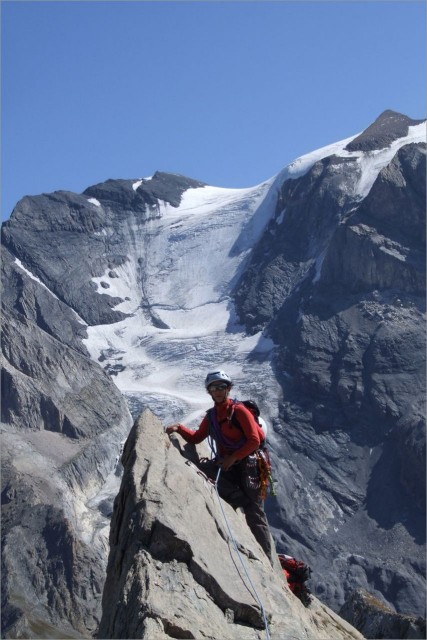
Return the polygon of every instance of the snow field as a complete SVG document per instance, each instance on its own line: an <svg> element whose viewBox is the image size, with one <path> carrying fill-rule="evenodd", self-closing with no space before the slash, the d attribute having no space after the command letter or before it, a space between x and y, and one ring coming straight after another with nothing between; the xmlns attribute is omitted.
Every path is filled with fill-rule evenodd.
<svg viewBox="0 0 427 640"><path fill-rule="evenodd" d="M98 294L130 298L115 308L131 313L129 317L117 323L89 328L86 344L93 359L101 361L101 366L118 366L122 368L113 379L124 394L150 406L153 411L171 422L178 420L197 423L210 404L203 382L208 370L224 368L237 380L245 381L246 357L260 342L262 351L270 350L273 345L259 336L248 338L236 322L229 294L248 253L268 222L271 209L270 181L253 188L236 190L205 187L187 190L178 209L164 204L161 218L151 220L140 229L131 228L132 252L124 266L114 270L114 279L107 273L93 280L97 285ZM107 283L108 288L102 288L101 282Z"/></svg>

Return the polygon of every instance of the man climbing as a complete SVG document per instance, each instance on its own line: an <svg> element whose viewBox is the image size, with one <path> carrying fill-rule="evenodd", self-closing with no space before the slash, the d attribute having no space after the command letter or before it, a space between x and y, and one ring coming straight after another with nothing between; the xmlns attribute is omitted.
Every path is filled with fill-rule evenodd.
<svg viewBox="0 0 427 640"><path fill-rule="evenodd" d="M216 442L216 457L212 460L200 461L199 466L205 474L213 480L217 480L218 466L222 468L217 485L219 495L235 509L242 507L248 526L273 565L273 544L263 506L263 500L260 493L260 486L256 452L262 443L264 436L253 415L242 403L235 403L229 397L232 386L232 379L224 371L217 371L207 374L204 387L214 400L214 407L208 411L196 432L180 424L174 424L166 428L166 433L170 434L176 432L189 443L198 444L210 436Z"/></svg>

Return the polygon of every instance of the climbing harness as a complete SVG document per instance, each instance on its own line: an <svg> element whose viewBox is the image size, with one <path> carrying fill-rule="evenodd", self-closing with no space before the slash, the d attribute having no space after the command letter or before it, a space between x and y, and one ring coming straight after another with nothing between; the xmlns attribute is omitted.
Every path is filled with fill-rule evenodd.
<svg viewBox="0 0 427 640"><path fill-rule="evenodd" d="M258 471L259 469L260 483L261 487L260 492L262 500L266 500L267 490L269 486L269 492L272 497L276 496L276 492L274 486L274 481L272 477L272 470L270 458L269 454L268 449L264 446L257 451Z"/></svg>
<svg viewBox="0 0 427 640"><path fill-rule="evenodd" d="M224 520L234 547L252 589L252 594L254 596L260 607L266 633L266 640L271 640L269 629L264 607L249 574L241 553L238 548L236 540L232 531L231 526L224 510L218 489L218 483L221 471L219 467L214 486L215 490Z"/></svg>

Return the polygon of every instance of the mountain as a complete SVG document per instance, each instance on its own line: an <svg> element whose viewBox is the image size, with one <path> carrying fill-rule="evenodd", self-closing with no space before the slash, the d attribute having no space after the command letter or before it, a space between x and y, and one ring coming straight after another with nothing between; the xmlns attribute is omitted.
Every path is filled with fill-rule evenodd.
<svg viewBox="0 0 427 640"><path fill-rule="evenodd" d="M425 614L425 451L424 416L425 366L425 123L388 111L362 133L297 159L272 179L250 189L220 189L177 175L156 172L151 178L109 181L89 188L82 194L60 192L22 199L2 227L3 349L2 397L3 621L5 638L42 629L45 637L78 637L95 632L101 613L101 594L107 566L108 534L113 501L120 485L120 452L134 418L147 406L165 423L180 421L195 427L210 403L202 384L207 370L222 367L234 377L236 396L256 398L269 425L268 435L278 495L267 500L266 509L277 548L307 561L313 567L313 592L336 612L356 588L363 588L399 612L419 616Z"/></svg>

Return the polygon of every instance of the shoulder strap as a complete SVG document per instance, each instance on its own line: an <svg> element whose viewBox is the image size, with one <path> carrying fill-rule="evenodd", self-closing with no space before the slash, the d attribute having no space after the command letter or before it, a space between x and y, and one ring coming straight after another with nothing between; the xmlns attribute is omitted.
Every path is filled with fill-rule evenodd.
<svg viewBox="0 0 427 640"><path fill-rule="evenodd" d="M243 432L243 430L235 414L235 409L236 405L242 404L240 402L234 399L233 401L232 399L232 407L229 419L232 424L238 428Z"/></svg>
<svg viewBox="0 0 427 640"><path fill-rule="evenodd" d="M240 449L243 445L246 438L240 426L243 435L242 439L237 442L233 441L226 437L222 431L217 419L215 409L211 407L207 412L209 423L209 434L214 441L217 445L221 445L226 448L234 450ZM232 415L229 419L232 420Z"/></svg>

